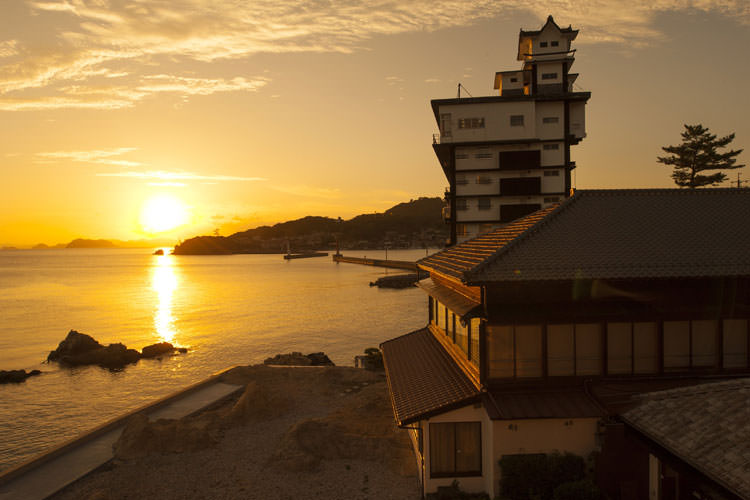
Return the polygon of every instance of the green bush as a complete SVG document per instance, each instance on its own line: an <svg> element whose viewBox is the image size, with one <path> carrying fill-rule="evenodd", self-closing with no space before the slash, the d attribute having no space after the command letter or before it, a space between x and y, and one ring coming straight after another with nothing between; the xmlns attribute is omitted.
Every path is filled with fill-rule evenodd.
<svg viewBox="0 0 750 500"><path fill-rule="evenodd" d="M553 496L553 500L598 500L602 497L600 491L596 485L588 479L584 479L582 480L564 483L555 488Z"/></svg>
<svg viewBox="0 0 750 500"><path fill-rule="evenodd" d="M489 496L485 493L469 493L461 491L458 480L454 480L450 486L446 487L439 487L437 493L431 493L426 495L426 500L489 500Z"/></svg>
<svg viewBox="0 0 750 500"><path fill-rule="evenodd" d="M552 500L556 488L564 483L579 481L585 477L585 463L582 457L568 453L563 455L556 453L551 455L539 454L511 455L503 456L499 462L502 471L501 480L501 490L502 496L515 500Z"/></svg>

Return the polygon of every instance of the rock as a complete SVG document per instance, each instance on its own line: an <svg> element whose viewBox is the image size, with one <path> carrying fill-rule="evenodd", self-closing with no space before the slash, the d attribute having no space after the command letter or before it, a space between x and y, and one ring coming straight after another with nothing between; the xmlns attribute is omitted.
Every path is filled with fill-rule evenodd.
<svg viewBox="0 0 750 500"><path fill-rule="evenodd" d="M24 370L11 370L7 371L3 370L0 370L0 384L13 383L20 383L25 381L29 377L41 374L41 370L31 370L29 373Z"/></svg>
<svg viewBox="0 0 750 500"><path fill-rule="evenodd" d="M103 347L100 343L87 334L80 333L74 330L70 330L66 338L62 341L55 350L50 352L46 361L58 361L64 356L76 356Z"/></svg>
<svg viewBox="0 0 750 500"><path fill-rule="evenodd" d="M188 352L188 348L182 347L178 348L175 349L180 353L184 354Z"/></svg>
<svg viewBox="0 0 750 500"><path fill-rule="evenodd" d="M153 255L157 255L162 256L164 255L164 250L162 249L157 249L153 254Z"/></svg>
<svg viewBox="0 0 750 500"><path fill-rule="evenodd" d="M71 330L65 340L61 342L56 350L49 352L48 361L56 361L66 366L96 365L111 369L119 369L128 364L137 362L141 357L140 353L133 349L129 349L124 345L120 343L111 344L105 347L88 335Z"/></svg>
<svg viewBox="0 0 750 500"><path fill-rule="evenodd" d="M311 353L306 356L309 358L313 366L336 366L324 352L317 352L315 353Z"/></svg>
<svg viewBox="0 0 750 500"><path fill-rule="evenodd" d="M300 352L293 352L286 354L278 354L272 358L267 358L264 362L265 365L301 366L308 366L312 365L312 361Z"/></svg>
<svg viewBox="0 0 750 500"><path fill-rule="evenodd" d="M153 358L165 354L171 353L176 350L171 343L167 342L162 342L147 346L142 349L141 356L144 358Z"/></svg>
<svg viewBox="0 0 750 500"><path fill-rule="evenodd" d="M413 287L420 277L415 273L410 274L406 274L381 277L374 282L370 282L370 286L376 286L380 288L387 288L400 289Z"/></svg>

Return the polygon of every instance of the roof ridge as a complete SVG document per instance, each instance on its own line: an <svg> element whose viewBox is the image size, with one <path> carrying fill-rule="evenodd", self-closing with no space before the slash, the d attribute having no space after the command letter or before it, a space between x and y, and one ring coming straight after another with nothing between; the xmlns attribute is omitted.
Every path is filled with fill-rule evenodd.
<svg viewBox="0 0 750 500"><path fill-rule="evenodd" d="M540 228L549 223L550 220L555 218L570 205L574 203L579 197L577 193L555 206L550 210L550 207L536 211L517 221L519 222L546 210L550 211L543 216L508 242L501 246L495 251L472 269L463 273L465 283L473 275L477 274L488 266L503 254L516 247L520 242L524 241L532 234L537 232Z"/></svg>

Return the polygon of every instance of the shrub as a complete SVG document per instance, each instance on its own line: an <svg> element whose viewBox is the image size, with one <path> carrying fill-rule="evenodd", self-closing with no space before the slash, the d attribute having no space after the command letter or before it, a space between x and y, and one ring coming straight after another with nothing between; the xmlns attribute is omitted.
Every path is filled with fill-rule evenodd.
<svg viewBox="0 0 750 500"><path fill-rule="evenodd" d="M579 481L567 482L562 484L555 488L553 496L553 500L598 500L602 497L600 491L596 485L589 479L584 479Z"/></svg>
<svg viewBox="0 0 750 500"><path fill-rule="evenodd" d="M585 463L582 457L568 453L563 455L556 453L551 455L539 454L511 455L503 456L499 462L502 471L501 480L501 492L503 496L515 500L552 500L556 488L561 484L580 480L585 477Z"/></svg>

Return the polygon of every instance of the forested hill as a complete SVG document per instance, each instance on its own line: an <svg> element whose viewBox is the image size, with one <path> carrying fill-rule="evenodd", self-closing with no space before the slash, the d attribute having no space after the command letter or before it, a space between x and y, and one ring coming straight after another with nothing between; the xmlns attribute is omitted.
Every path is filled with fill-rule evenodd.
<svg viewBox="0 0 750 500"><path fill-rule="evenodd" d="M199 236L186 240L175 247L174 253L183 255L196 254L276 253L286 252L287 239L292 252L334 249L338 238L341 249L366 248L382 248L387 244L390 248L431 247L444 245L448 229L441 217L443 202L439 197L418 199L396 205L383 213L363 214L348 220L339 220L327 217L310 216L269 226L263 226L236 233L229 236Z"/></svg>

